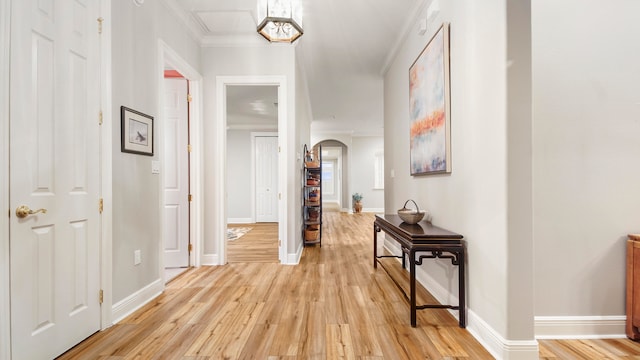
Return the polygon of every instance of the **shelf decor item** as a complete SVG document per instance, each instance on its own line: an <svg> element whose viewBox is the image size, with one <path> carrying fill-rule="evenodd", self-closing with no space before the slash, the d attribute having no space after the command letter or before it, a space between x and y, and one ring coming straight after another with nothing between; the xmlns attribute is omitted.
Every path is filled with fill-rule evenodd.
<svg viewBox="0 0 640 360"><path fill-rule="evenodd" d="M363 195L359 193L354 193L352 196L353 203L353 207L354 213L360 213L362 210L362 205L361 200L363 199Z"/></svg>
<svg viewBox="0 0 640 360"><path fill-rule="evenodd" d="M412 65L409 70L409 89L410 139L410 170L412 175L451 173L450 128L449 40L449 23L443 23Z"/></svg>
<svg viewBox="0 0 640 360"><path fill-rule="evenodd" d="M405 223L410 224L415 224L422 220L426 214L424 210L420 210L416 202L410 199L405 202L404 207L397 211L399 216ZM406 207L409 202L413 202L415 209L410 209Z"/></svg>

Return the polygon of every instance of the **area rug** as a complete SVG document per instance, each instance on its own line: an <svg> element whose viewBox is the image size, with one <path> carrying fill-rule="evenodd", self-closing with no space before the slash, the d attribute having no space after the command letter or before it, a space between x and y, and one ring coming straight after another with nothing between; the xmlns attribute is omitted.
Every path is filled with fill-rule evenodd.
<svg viewBox="0 0 640 360"><path fill-rule="evenodd" d="M236 240L243 236L244 235L252 229L251 227L236 227L232 228L228 228L227 231L227 240L231 241Z"/></svg>

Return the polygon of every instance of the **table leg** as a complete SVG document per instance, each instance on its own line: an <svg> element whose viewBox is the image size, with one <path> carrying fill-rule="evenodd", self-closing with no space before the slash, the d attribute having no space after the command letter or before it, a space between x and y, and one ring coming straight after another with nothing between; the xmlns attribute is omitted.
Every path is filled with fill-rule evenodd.
<svg viewBox="0 0 640 360"><path fill-rule="evenodd" d="M458 255L458 259L459 263L458 267L459 275L459 328L466 328L466 302L465 269L465 250L463 246Z"/></svg>
<svg viewBox="0 0 640 360"><path fill-rule="evenodd" d="M377 234L380 230L374 223L373 232L373 242L374 246L373 253L373 265L374 269L377 268Z"/></svg>
<svg viewBox="0 0 640 360"><path fill-rule="evenodd" d="M410 296L411 318L411 326L415 328L417 323L416 294L416 281L415 266L416 268L415 259L415 251L411 249L409 252L409 258L410 284ZM403 261L404 259L404 251L403 253Z"/></svg>

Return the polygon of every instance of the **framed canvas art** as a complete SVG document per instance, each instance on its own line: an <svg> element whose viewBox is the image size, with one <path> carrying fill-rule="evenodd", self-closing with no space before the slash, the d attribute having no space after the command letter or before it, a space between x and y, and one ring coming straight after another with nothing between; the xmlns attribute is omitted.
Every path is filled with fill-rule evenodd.
<svg viewBox="0 0 640 360"><path fill-rule="evenodd" d="M153 144L154 140L153 117L123 106L121 108L121 151L149 156L153 156Z"/></svg>
<svg viewBox="0 0 640 360"><path fill-rule="evenodd" d="M409 70L410 130L410 163L411 175L425 175L451 172L450 128L449 51L449 23L443 23L411 66Z"/></svg>

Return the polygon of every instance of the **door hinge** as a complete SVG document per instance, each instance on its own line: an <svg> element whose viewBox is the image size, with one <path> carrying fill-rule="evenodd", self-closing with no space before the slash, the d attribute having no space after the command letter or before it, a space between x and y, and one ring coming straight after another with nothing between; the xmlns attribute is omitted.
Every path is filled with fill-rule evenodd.
<svg viewBox="0 0 640 360"><path fill-rule="evenodd" d="M103 304L104 300L104 291L101 289L99 292L99 304Z"/></svg>
<svg viewBox="0 0 640 360"><path fill-rule="evenodd" d="M188 202L192 202L193 197L192 194L189 194L188 197Z"/></svg>
<svg viewBox="0 0 640 360"><path fill-rule="evenodd" d="M191 252L193 251L193 245L190 243L188 246L188 251Z"/></svg>
<svg viewBox="0 0 640 360"><path fill-rule="evenodd" d="M99 125L102 125L103 123L103 113L101 109L99 112Z"/></svg>
<svg viewBox="0 0 640 360"><path fill-rule="evenodd" d="M192 145L190 144L188 144L187 147L188 152L191 153L192 151Z"/></svg>
<svg viewBox="0 0 640 360"><path fill-rule="evenodd" d="M105 20L101 17L100 17L97 19L98 23L98 33L101 34L102 34L102 30L103 20Z"/></svg>
<svg viewBox="0 0 640 360"><path fill-rule="evenodd" d="M192 96L191 94L187 94L187 101L190 102L193 100Z"/></svg>
<svg viewBox="0 0 640 360"><path fill-rule="evenodd" d="M278 147L278 151L280 154L281 150L281 148L279 145Z"/></svg>
<svg viewBox="0 0 640 360"><path fill-rule="evenodd" d="M282 245L282 241L280 240L278 240L278 246L281 247Z"/></svg>
<svg viewBox="0 0 640 360"><path fill-rule="evenodd" d="M281 194L280 192L278 195L278 199L281 200L282 199Z"/></svg>
<svg viewBox="0 0 640 360"><path fill-rule="evenodd" d="M101 214L103 211L103 198L100 198L99 201L99 213Z"/></svg>

